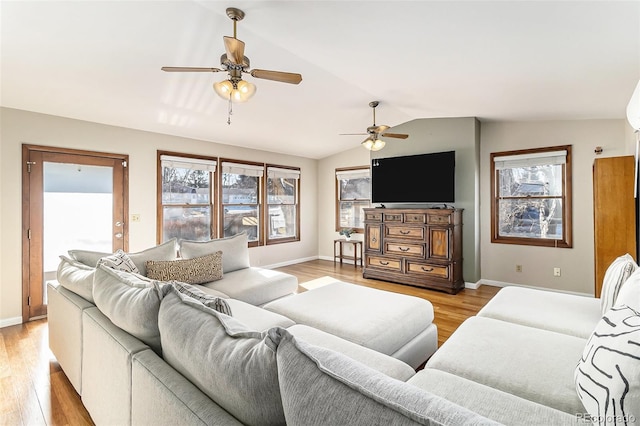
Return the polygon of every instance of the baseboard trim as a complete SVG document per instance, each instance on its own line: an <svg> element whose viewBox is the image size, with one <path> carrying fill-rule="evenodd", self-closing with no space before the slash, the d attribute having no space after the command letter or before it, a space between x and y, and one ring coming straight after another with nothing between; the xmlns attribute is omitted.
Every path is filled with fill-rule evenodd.
<svg viewBox="0 0 640 426"><path fill-rule="evenodd" d="M472 282L465 282L465 288L470 289L477 290L482 284L481 280L479 281L474 283Z"/></svg>
<svg viewBox="0 0 640 426"><path fill-rule="evenodd" d="M320 258L317 256L311 256L311 257L296 259L288 261L272 264L259 266L262 268L269 269L273 269L277 268L296 264L314 260L318 260Z"/></svg>
<svg viewBox="0 0 640 426"><path fill-rule="evenodd" d="M0 319L0 328L8 327L9 326L18 325L22 323L22 317L12 317L14 318Z"/></svg>
<svg viewBox="0 0 640 426"><path fill-rule="evenodd" d="M569 291L549 288L535 286L531 286L513 283L504 282L491 280L482 279L479 281L480 285L487 285L497 287L506 287L511 286L527 288L531 289L548 291L552 292L568 294L589 297L594 297L592 294L586 293Z"/></svg>

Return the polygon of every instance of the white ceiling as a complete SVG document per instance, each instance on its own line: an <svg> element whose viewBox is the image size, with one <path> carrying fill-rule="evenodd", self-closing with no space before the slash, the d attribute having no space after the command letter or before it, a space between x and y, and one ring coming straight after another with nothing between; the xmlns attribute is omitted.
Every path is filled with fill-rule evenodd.
<svg viewBox="0 0 640 426"><path fill-rule="evenodd" d="M630 97L640 77L640 1L405 1L87 1L1 1L1 75L0 98L1 106L319 159L358 146L365 136L342 136L338 134L364 131L373 122L368 102L379 99L376 124L398 125L419 118L475 116L482 120L622 119ZM244 41L252 67L301 73L304 81L298 86L245 77L257 85L257 94L247 103L234 106L231 125L227 125L227 103L215 95L211 84L224 78L224 73L164 73L161 66L193 66L216 67L224 50L222 36L232 34L232 21L224 14L227 6L240 7L247 15L238 25L238 38Z"/></svg>

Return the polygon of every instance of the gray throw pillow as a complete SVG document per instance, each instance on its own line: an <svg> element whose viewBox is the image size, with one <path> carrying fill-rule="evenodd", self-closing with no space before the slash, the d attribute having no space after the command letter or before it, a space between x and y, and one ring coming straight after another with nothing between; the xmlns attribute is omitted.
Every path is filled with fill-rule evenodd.
<svg viewBox="0 0 640 426"><path fill-rule="evenodd" d="M139 275L115 270L100 264L96 269L94 280L93 294L96 305L115 325L137 338L151 347L161 357L160 333L158 329L158 313L164 290L164 284Z"/></svg>
<svg viewBox="0 0 640 426"><path fill-rule="evenodd" d="M228 303L222 298L208 294L197 288L189 284L176 281L172 281L168 283L182 294L198 301L206 306L226 315L232 316L232 312Z"/></svg>
<svg viewBox="0 0 640 426"><path fill-rule="evenodd" d="M640 313L626 306L616 306L608 311L596 327L585 347L582 357L575 370L574 375L577 393L587 411L595 424L631 424L640 418L640 351Z"/></svg>
<svg viewBox="0 0 640 426"><path fill-rule="evenodd" d="M93 282L96 268L92 267L64 256L60 256L61 261L57 270L57 279L60 285L82 297L89 302L94 303L93 292Z"/></svg>
<svg viewBox="0 0 640 426"><path fill-rule="evenodd" d="M412 385L393 379L342 354L297 340L285 330L281 330L277 351L278 374L283 405L287 424L308 426L335 425L365 426L374 425L496 425L500 424L467 409Z"/></svg>
<svg viewBox="0 0 640 426"><path fill-rule="evenodd" d="M204 242L183 240L180 243L180 256L185 259L190 259L207 255L212 254L218 251L222 251L222 255L223 273L228 273L233 271L250 267L248 244L248 237L246 233L241 233L233 236Z"/></svg>
<svg viewBox="0 0 640 426"><path fill-rule="evenodd" d="M212 282L223 278L222 261L222 251L217 251L215 253L191 259L179 259L168 261L162 261L152 260L146 262L147 276L152 279L163 281L169 281L173 280L191 284L200 284Z"/></svg>
<svg viewBox="0 0 640 426"><path fill-rule="evenodd" d="M249 329L235 318L221 314L181 294L171 287L162 301L159 313L159 324L164 360L194 384L214 401L244 424L251 425L285 425L278 383L275 348L275 331L260 333Z"/></svg>
<svg viewBox="0 0 640 426"><path fill-rule="evenodd" d="M140 274L146 276L146 261L153 260L173 260L177 258L177 239L174 238L164 243L139 252L131 253L127 253L138 269ZM87 265L95 267L100 259L106 256L109 256L113 253L107 253L85 250L69 250L69 254L71 258Z"/></svg>

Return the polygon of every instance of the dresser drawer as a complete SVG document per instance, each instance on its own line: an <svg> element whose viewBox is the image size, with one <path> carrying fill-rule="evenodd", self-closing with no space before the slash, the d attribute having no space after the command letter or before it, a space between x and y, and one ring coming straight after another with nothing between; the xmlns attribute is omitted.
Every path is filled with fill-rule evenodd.
<svg viewBox="0 0 640 426"><path fill-rule="evenodd" d="M424 224L426 223L427 215L422 213L405 213L404 216L404 222L407 223L411 223Z"/></svg>
<svg viewBox="0 0 640 426"><path fill-rule="evenodd" d="M445 279L449 279L450 275L451 265L443 265L431 264L419 262L415 262L408 260L407 263L407 273L412 275L423 276L435 277Z"/></svg>
<svg viewBox="0 0 640 426"><path fill-rule="evenodd" d="M419 227L415 226L413 227L407 226L385 225L385 237L390 238L396 238L416 240L425 240L425 227Z"/></svg>
<svg viewBox="0 0 640 426"><path fill-rule="evenodd" d="M366 262L366 267L370 267L374 268L390 270L398 272L401 272L402 268L401 265L401 261L396 259L391 259L383 257L373 256L368 256Z"/></svg>
<svg viewBox="0 0 640 426"><path fill-rule="evenodd" d="M427 214L427 222L428 224L437 225L449 225L451 222L451 215L447 214L435 214L429 213L431 214Z"/></svg>
<svg viewBox="0 0 640 426"><path fill-rule="evenodd" d="M365 221L369 221L380 222L382 221L383 216L382 212L366 212L365 215Z"/></svg>
<svg viewBox="0 0 640 426"><path fill-rule="evenodd" d="M425 259L425 244L396 243L398 242L385 242L384 249L384 254L391 254L405 256L417 257Z"/></svg>
<svg viewBox="0 0 640 426"><path fill-rule="evenodd" d="M387 222L395 222L402 223L403 219L403 214L401 213L385 213L384 216L384 221Z"/></svg>

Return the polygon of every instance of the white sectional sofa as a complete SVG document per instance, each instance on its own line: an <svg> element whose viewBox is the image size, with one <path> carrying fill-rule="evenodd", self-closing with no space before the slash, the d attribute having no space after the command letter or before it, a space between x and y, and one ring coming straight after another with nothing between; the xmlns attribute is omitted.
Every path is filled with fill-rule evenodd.
<svg viewBox="0 0 640 426"><path fill-rule="evenodd" d="M236 293L255 304L229 297L220 308L220 285L195 286L203 292L185 296L173 286L151 282L141 275L113 270L103 265L93 269L93 302L55 282L48 283L50 346L97 425L251 424L326 425L462 425L466 424L557 425L591 424L589 417L599 420L635 420L640 414L637 364L623 365L622 377L630 378L625 398L614 399L608 407L617 407L613 415L606 404L596 405L600 396L591 386L596 381L590 367L607 365L593 348L602 334L611 339L609 328L627 318L640 329L640 281L640 272L619 274L612 310L596 299L521 288L504 288L477 316L467 319L418 373L405 362L305 323L296 323L282 312L304 319L291 301L304 294L287 298L295 289L283 286L272 293L243 280L239 283L269 297L249 295L251 290ZM621 381L608 385L609 396L618 395ZM131 254L134 262L150 254ZM211 308L231 309L231 316ZM225 271L223 280L233 275ZM71 273L65 269L59 278Z"/></svg>

